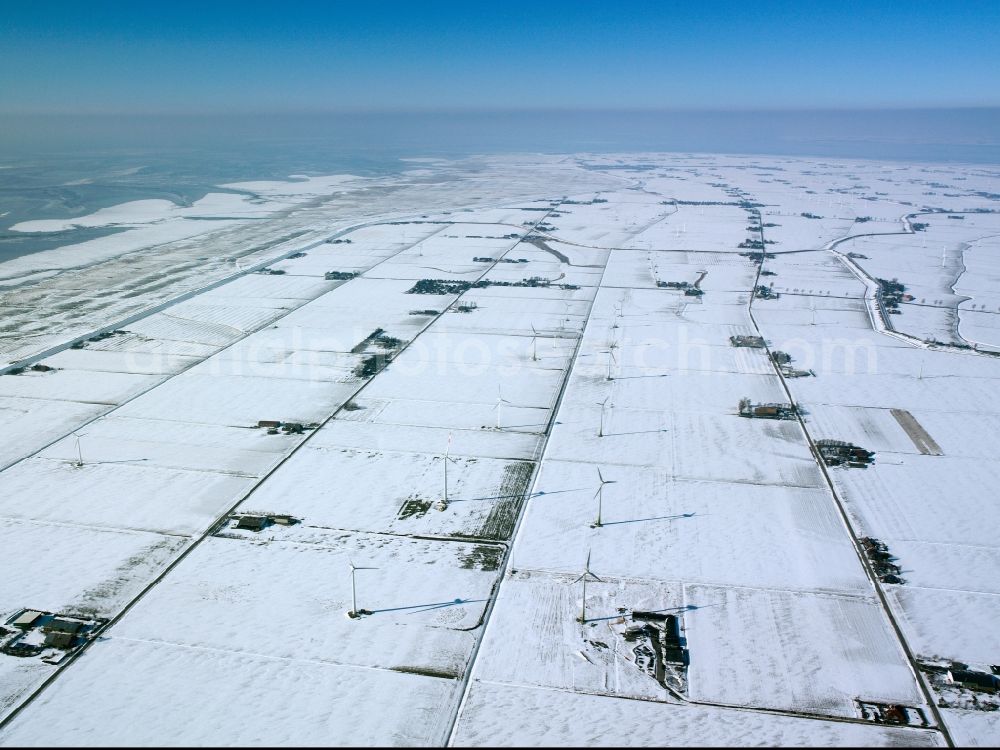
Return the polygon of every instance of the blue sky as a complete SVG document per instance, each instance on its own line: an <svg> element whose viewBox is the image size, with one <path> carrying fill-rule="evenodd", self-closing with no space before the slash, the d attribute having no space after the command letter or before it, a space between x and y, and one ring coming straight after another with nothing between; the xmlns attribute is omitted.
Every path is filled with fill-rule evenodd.
<svg viewBox="0 0 1000 750"><path fill-rule="evenodd" d="M574 108L706 109L847 107L1000 106L1000 1L948 2L659 2L433 2L265 2L216 0L142 3L5 0L0 18L0 113L95 112L161 113Z"/></svg>

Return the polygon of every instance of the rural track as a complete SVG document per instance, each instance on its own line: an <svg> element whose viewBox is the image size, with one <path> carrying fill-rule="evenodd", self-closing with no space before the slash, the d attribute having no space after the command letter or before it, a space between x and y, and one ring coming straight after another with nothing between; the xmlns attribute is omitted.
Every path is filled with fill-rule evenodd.
<svg viewBox="0 0 1000 750"><path fill-rule="evenodd" d="M771 716L780 716L792 718L871 727L882 726L861 718L839 716L780 708L759 707L690 699L668 687L667 692L679 702L671 703L657 699L632 695L620 695L583 688L570 689L559 687L487 681L491 684L508 685L524 689L540 690L561 693L587 695L671 706L687 705ZM931 726L893 725L893 729L928 732L937 730Z"/></svg>
<svg viewBox="0 0 1000 750"><path fill-rule="evenodd" d="M239 344L247 338L272 325L305 306L340 287L344 283L336 285L314 299L306 300L259 327L246 331L238 338L205 357L197 358L182 368L165 376L116 404L108 404L109 408L79 423L72 429L54 438L33 451L0 466L0 473L38 455L59 442L103 418L112 415L118 410L195 367ZM126 324L116 324L103 327L54 347L46 353L32 356L31 361L35 362L67 349L77 341L81 341L108 330L113 330ZM188 295L182 295L183 299L177 298L161 304L129 319L133 323L164 311L193 297ZM362 228L378 225L385 222L378 222L355 225L331 235L327 238L308 246L312 248ZM228 277L222 282L212 284L197 291L196 295L209 291L255 271L248 270L244 273L238 273ZM280 261L290 255L305 250L295 250L264 263L264 267ZM374 264L359 274L367 273L397 254ZM0 370L0 377L7 372ZM399 251L404 252L413 245Z"/></svg>
<svg viewBox="0 0 1000 750"><path fill-rule="evenodd" d="M458 224L475 224L487 226L507 226L526 233L524 226L503 223L460 221L432 221L411 218L417 214L409 214L401 217L383 216L343 228L321 239L290 250L194 290L189 291L109 324L104 325L36 353L0 367L0 377L18 368L25 368L70 348L76 343L86 341L95 336L123 328L248 275L286 259L299 252L305 252L361 229L377 226L408 224L438 225L444 228ZM116 404L108 404L109 408L79 423L72 429L54 438L34 451L0 466L0 473L25 460L37 455L60 441L160 386L171 379L197 366L211 357L230 348L263 328L245 331L241 337L205 357L196 359L186 366L153 383ZM314 300L307 300L264 325L271 325ZM383 260L359 273L364 274L379 266ZM412 247L429 238L413 242ZM529 196L529 200L537 200L536 196Z"/></svg>
<svg viewBox="0 0 1000 750"><path fill-rule="evenodd" d="M587 310L584 328L578 336L575 349L567 367L562 385L555 401L537 458L533 460L535 464L524 501L521 505L500 568L501 572L495 585L486 608L479 637L476 641L473 652L469 659L462 683L461 696L455 707L448 732L448 744L452 742L457 722L457 718L466 702L471 682L470 677L496 601L504 579L511 562L511 553L526 510L528 499L533 496L533 491L548 448L549 438L578 359L587 328L590 323L590 319L608 264L611 259L610 252L618 248L594 248L609 251L608 263L605 263L601 276ZM212 531L242 503L248 498L272 475L316 434L317 430L313 430L271 468L225 513L220 516L209 526L207 531L201 535L187 547L152 581L117 614L99 629L98 635L102 634L123 618L133 607L188 556L202 542L212 535ZM92 642L88 642L79 651L75 653L9 714L0 721L0 728L4 727L35 699L67 668L88 649ZM830 721L843 721L849 723L870 723L859 719L842 718L776 709L760 709L702 702L682 699L696 705L710 705L737 710L771 713ZM272 264L294 253L309 248L300 248L234 275L177 299L171 300L166 307L176 304L248 273L252 273L255 269ZM870 578L873 574L868 565L865 557L861 552L848 518L831 480L825 469L820 462L824 476L851 534L856 548ZM904 649L913 667L913 660L905 641L892 615L881 589L873 578L873 585ZM414 336L399 352L405 351L412 343L458 303L464 293L461 293L419 331ZM932 701L928 700L928 704L938 720L938 729L951 745L951 739ZM343 402L348 403L359 395L378 376L376 375L363 382L359 388ZM377 221L354 226L330 237L334 238L363 227L395 222ZM751 293L748 311L756 331L760 334L760 328L754 318L752 309L753 297ZM815 447L800 415L800 425L815 455ZM323 427L336 417L344 409L342 405L322 422ZM779 370L778 377L789 398L790 402L794 403L788 386ZM483 278L499 264L499 259L485 270L479 278ZM513 246L500 255L501 259L515 249L523 240L519 239ZM407 248L394 255L375 264L374 268L406 251ZM129 324L120 322L97 331L121 327ZM925 695L929 695L926 687L921 681L917 672L917 681L924 691ZM144 312L142 316L154 314L161 309L151 309ZM58 352L66 348L74 342L70 341L58 348ZM327 240L321 240L308 246L314 248ZM541 223L549 216L549 211L536 223ZM440 222L447 225L473 222ZM519 230L526 233L533 230L518 226ZM763 267L763 261L758 269L757 280ZM805 250L789 252L817 252L817 250ZM51 353L39 355L39 359L52 355ZM900 232L894 234L908 234L911 232ZM91 333L86 338L95 334ZM81 429L83 425L74 431Z"/></svg>
<svg viewBox="0 0 1000 750"><path fill-rule="evenodd" d="M914 679L924 698L926 706L937 725L934 729L939 732L949 747L956 747L929 687L922 676L915 656L890 605L876 573L859 540L860 536L851 521L844 502L838 492L827 467L822 459L802 414L797 407L794 412L797 421L841 518L859 560L869 580L886 619L890 625L900 647L906 658ZM757 335L765 339L764 351L791 405L796 407L797 403L785 377L771 355L771 348L766 342L766 338L753 312L754 295L751 291L747 307L749 317ZM760 283L760 278L766 259L762 258L755 277L754 288ZM912 234L912 231L894 234ZM760 231L763 241L763 226Z"/></svg>
<svg viewBox="0 0 1000 750"><path fill-rule="evenodd" d="M469 222L458 220L421 220L417 211L403 214L384 214L347 226L321 238L271 257L197 288L188 291L105 325L30 355L8 362L0 367L0 375L7 374L10 370L29 366L69 348L76 343L85 341L93 336L119 329L224 285L239 278L254 273L300 252L306 252L343 236L368 227L399 224L435 224L443 226L452 226L456 224L478 224L500 226L509 226L522 232L526 230L524 226L492 222ZM548 199L537 194L531 194L496 203L475 206L476 209L496 208ZM271 220L288 212L282 211L273 216L263 217L255 220ZM294 209L300 210L311 206L312 202Z"/></svg>
<svg viewBox="0 0 1000 750"><path fill-rule="evenodd" d="M825 467L819 459L815 444L801 415L797 415L800 426L840 513L860 561L877 595L881 607L893 630L936 725L927 727L911 726L899 726L901 730L939 732L950 748L954 743L929 690L922 678L914 656L880 586L876 575L864 554L845 508ZM477 641L463 677L463 695L453 712L447 745L453 745L458 718L469 697L472 672L500 589L510 567L513 548L527 505L527 500L521 507L501 568L503 572L491 597L483 621L483 632ZM693 700L667 687L668 692L677 700L685 704L763 714L857 725L872 726L872 722L861 718L845 717L779 708L751 707L708 701ZM551 416L552 422L556 419L586 332L586 327L581 335ZM606 251L612 253L616 250L636 250L637 248L600 247L565 241L548 232L535 232L545 238L568 245ZM533 497L538 473L544 461L551 429L550 424L526 497ZM770 356L770 348L766 347L765 352L791 404L795 402L785 378ZM751 290L748 306L748 314L758 335L763 335L752 310L754 296ZM780 255L823 252L832 247L785 251ZM709 254L730 255L739 254L732 251L701 251ZM763 261L757 268L754 287L759 284ZM598 284L599 293L607 266L611 259L610 253ZM914 233L910 231L887 233L873 233L873 236ZM596 293L587 312L587 326L597 295ZM834 241L831 246L855 237L868 235L855 235ZM759 220L761 239L763 240L763 222ZM559 688L541 688L559 691ZM673 252L689 252L681 249ZM918 214L910 214L907 219Z"/></svg>
<svg viewBox="0 0 1000 750"><path fill-rule="evenodd" d="M70 668L108 631L121 620L194 551L213 534L220 525L266 481L299 452L319 431L343 411L345 405L359 396L377 377L377 373L361 383L328 417L320 423L320 427L312 430L254 482L252 486L224 511L220 514L199 534L151 580L102 625L94 631L95 635L56 667L55 671L32 690L0 720L0 731L5 728L36 700ZM424 333L453 308L463 296L463 292L459 294L398 350L396 357L407 349ZM481 280L499 265L500 260L520 244L523 240L520 238L476 278ZM423 240L419 240L412 245L405 248L374 265L371 270L389 261L410 249ZM554 207L536 222L543 222ZM533 230L522 227L522 231L526 233ZM386 223L380 222L369 222L364 225ZM505 561L509 555L509 547L505 554ZM343 235L339 232L334 237ZM274 258L269 263L277 262Z"/></svg>
<svg viewBox="0 0 1000 750"><path fill-rule="evenodd" d="M511 566L513 549L531 498L536 497L536 483L548 449L549 440L570 381L577 363L596 300L601 291L603 279L611 259L610 250L599 279L597 280L594 293L586 312L585 324L579 335L571 358L551 412L540 449L534 462L534 466L525 497L518 510L518 514L500 566L500 572L481 621L481 630L468 660L461 682L461 696L453 708L448 725L446 746L452 745L461 712L467 701L472 683L471 676L501 589ZM550 214L546 214L538 223L542 223Z"/></svg>
<svg viewBox="0 0 1000 750"><path fill-rule="evenodd" d="M903 231L867 233L848 235L832 240L820 249L832 253L866 287L865 306L874 331L897 339L906 344L929 351L946 351L977 356L994 356L990 351L979 351L971 346L961 347L943 343L929 344L917 337L896 330L882 302L881 293L877 280L851 258L835 249L838 245L864 237L882 237L915 235L916 231L912 227L912 219L921 216L933 216L945 214L966 215L977 215L983 213L997 213L993 211L987 212L969 211L920 211L907 214L900 218L904 225ZM957 305L952 309L958 317L959 312Z"/></svg>
<svg viewBox="0 0 1000 750"><path fill-rule="evenodd" d="M85 342L91 337L123 328L186 301L223 286L237 279L264 269L268 266L286 259L298 252L306 252L327 242L363 228L386 222L368 222L348 227L323 238L260 262L198 288L188 291L111 323L0 367L0 375L4 375L15 369L27 367L53 355L69 349L73 344Z"/></svg>
<svg viewBox="0 0 1000 750"><path fill-rule="evenodd" d="M462 697L453 711L447 744L453 746L459 717L468 699L471 686L471 675L497 599L512 562L511 557L518 532L527 508L527 499L520 509L513 533L509 541L509 547L501 566L502 573L492 594L483 621L483 631L477 641L462 680L463 684ZM666 686L667 693L680 703L690 705L751 713L856 725L873 726L872 722L861 718L837 716L782 708L755 707L692 699ZM582 332L551 416L551 424L555 422L586 334L586 326ZM578 689L568 690L562 688L528 685L522 685L526 688L595 695L657 703L662 701ZM551 430L550 424L541 454L538 459L526 498L536 497L535 484L548 448L548 440ZM598 294L603 287L601 283L605 274L604 270L597 284L598 291L594 296L587 313L587 326ZM934 731L938 727L899 726L901 730L920 731ZM608 260L604 267L605 272L615 248L601 248L609 251ZM943 723L935 713L938 725L943 728ZM759 282L760 266L756 277Z"/></svg>

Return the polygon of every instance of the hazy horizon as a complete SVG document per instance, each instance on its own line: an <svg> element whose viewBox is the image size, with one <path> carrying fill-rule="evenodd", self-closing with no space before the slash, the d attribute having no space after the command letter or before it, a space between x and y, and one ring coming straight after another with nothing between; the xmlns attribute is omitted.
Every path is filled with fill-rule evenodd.
<svg viewBox="0 0 1000 750"><path fill-rule="evenodd" d="M928 2L911 2L904 13L888 1L855 5L769 0L752 6L730 1L707 4L554 2L541 7L515 2L489 8L452 2L355 4L311 1L281 5L223 0L207 5L178 0L169 10L111 0L6 8L0 39L0 258L36 251L67 241L63 234L27 237L8 228L23 220L78 216L110 205L151 197L182 203L197 199L220 183L307 174L399 172L406 157L460 158L476 154L657 152L1000 164L1000 58L992 31L1000 22L1000 6L978 1L950 7Z"/></svg>
<svg viewBox="0 0 1000 750"><path fill-rule="evenodd" d="M321 142L324 151L356 151L360 155L377 153L377 159L432 155L456 157L478 153L523 151L553 153L631 151L692 152L930 161L1000 162L1000 107L970 108L666 109L662 110L562 109L318 112L142 115L48 114L0 115L0 159L14 159L70 151L87 153L215 148L233 151L258 147L304 146Z"/></svg>

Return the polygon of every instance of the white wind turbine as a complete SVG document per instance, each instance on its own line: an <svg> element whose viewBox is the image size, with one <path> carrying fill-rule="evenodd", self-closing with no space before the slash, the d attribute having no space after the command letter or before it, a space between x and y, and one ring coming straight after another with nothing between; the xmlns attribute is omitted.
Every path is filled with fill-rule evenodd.
<svg viewBox="0 0 1000 750"><path fill-rule="evenodd" d="M361 613L358 609L356 601L356 571L361 570L375 570L378 568L370 567L356 566L350 559L349 562L351 573L352 597L352 609L347 613L349 617L356 619L361 617Z"/></svg>
<svg viewBox="0 0 1000 750"><path fill-rule="evenodd" d="M604 479L599 467L596 466L600 483L595 496L598 502L597 511L597 517L592 527L602 527L602 515L603 487L607 484L615 483L615 480L606 480Z"/></svg>
<svg viewBox="0 0 1000 750"><path fill-rule="evenodd" d="M591 554L589 549L584 570L584 572L572 583L583 582L583 594L581 610L581 614L577 621L582 623L586 623L586 583L589 578L597 582L604 582L591 572L589 567Z"/></svg>
<svg viewBox="0 0 1000 750"><path fill-rule="evenodd" d="M450 448L452 437L449 433L446 452L443 457L444 476L443 479L443 497L436 505L437 509L442 511L448 508L448 463L459 463L450 457Z"/></svg>
<svg viewBox="0 0 1000 750"><path fill-rule="evenodd" d="M612 363L617 364L617 360L614 353L614 344L607 350L601 352L609 355L608 360L607 370L607 374L606 379L610 381L614 380L612 373Z"/></svg>
<svg viewBox="0 0 1000 750"><path fill-rule="evenodd" d="M537 339L538 335L536 330L532 323L531 327L533 335L531 340L532 350L532 361L538 361L537 352Z"/></svg>
<svg viewBox="0 0 1000 750"><path fill-rule="evenodd" d="M82 468L84 464L82 457L81 440L80 442L81 435L74 432L77 456L77 461L72 463L73 468Z"/></svg>
<svg viewBox="0 0 1000 750"><path fill-rule="evenodd" d="M510 404L510 402L502 397L501 387L498 383L498 395L496 405L496 412L497 420L496 427L498 430L502 429L501 424L501 404Z"/></svg>
<svg viewBox="0 0 1000 750"><path fill-rule="evenodd" d="M603 437L604 435L603 431L605 415L605 407L611 396L607 396L602 402L596 402L601 407L600 418L600 425L599 430L598 437Z"/></svg>

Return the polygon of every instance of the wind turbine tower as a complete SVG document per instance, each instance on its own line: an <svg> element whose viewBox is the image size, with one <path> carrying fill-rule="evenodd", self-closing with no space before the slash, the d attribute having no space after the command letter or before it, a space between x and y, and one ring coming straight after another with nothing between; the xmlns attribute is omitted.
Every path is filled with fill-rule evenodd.
<svg viewBox="0 0 1000 750"><path fill-rule="evenodd" d="M443 511L447 509L448 505L448 464L458 462L450 457L450 447L452 438L451 434L449 434L446 452L443 457L443 497L435 506L438 510Z"/></svg>
<svg viewBox="0 0 1000 750"><path fill-rule="evenodd" d="M610 397L609 395L601 402L596 403L601 407L600 418L600 423L598 437L603 437L604 435L603 431L605 414L605 407Z"/></svg>
<svg viewBox="0 0 1000 750"><path fill-rule="evenodd" d="M602 524L603 487L608 484L615 483L615 480L605 480L599 467L597 467L598 474L600 483L594 497L598 500L596 521L591 526L600 528Z"/></svg>
<svg viewBox="0 0 1000 750"><path fill-rule="evenodd" d="M357 566L350 560L349 562L351 573L352 597L352 609L346 614L353 619L359 619L363 613L357 608L356 585L356 572L359 570L375 570L378 568Z"/></svg>
<svg viewBox="0 0 1000 750"><path fill-rule="evenodd" d="M581 576L574 580L574 583L583 582L583 594L581 608L581 614L577 621L582 623L586 623L586 605L587 595L586 586L588 579L598 582L604 582L590 571L590 560L591 554L589 549L584 570Z"/></svg>
<svg viewBox="0 0 1000 750"><path fill-rule="evenodd" d="M497 419L496 426L497 431L502 429L501 424L501 404L507 404L511 403L502 397L501 388L498 383L498 395L496 405L496 415Z"/></svg>

